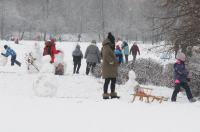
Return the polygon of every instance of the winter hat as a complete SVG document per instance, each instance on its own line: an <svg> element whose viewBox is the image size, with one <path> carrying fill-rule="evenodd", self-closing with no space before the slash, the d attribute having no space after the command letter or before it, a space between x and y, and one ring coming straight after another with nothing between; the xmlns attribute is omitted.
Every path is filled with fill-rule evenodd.
<svg viewBox="0 0 200 132"><path fill-rule="evenodd" d="M76 46L77 49L80 49L80 45L78 43Z"/></svg>
<svg viewBox="0 0 200 132"><path fill-rule="evenodd" d="M96 40L92 40L91 42L92 44L96 44Z"/></svg>
<svg viewBox="0 0 200 132"><path fill-rule="evenodd" d="M112 42L110 43L115 44L115 38L110 31L108 34L108 37L107 38Z"/></svg>
<svg viewBox="0 0 200 132"><path fill-rule="evenodd" d="M186 57L184 53L180 52L176 55L176 59L178 59L182 61L185 61Z"/></svg>
<svg viewBox="0 0 200 132"><path fill-rule="evenodd" d="M7 49L9 47L6 45L4 45L4 49Z"/></svg>

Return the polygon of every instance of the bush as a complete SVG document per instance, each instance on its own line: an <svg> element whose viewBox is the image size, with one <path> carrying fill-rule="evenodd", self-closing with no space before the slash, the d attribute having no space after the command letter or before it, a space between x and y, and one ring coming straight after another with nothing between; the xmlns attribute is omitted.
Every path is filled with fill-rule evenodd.
<svg viewBox="0 0 200 132"><path fill-rule="evenodd" d="M162 85L162 81L163 75L162 76L163 70L163 66L157 62L151 59L138 59L133 67L134 72L135 70L136 76L136 81L137 81L141 84L147 84L160 85L158 86Z"/></svg>

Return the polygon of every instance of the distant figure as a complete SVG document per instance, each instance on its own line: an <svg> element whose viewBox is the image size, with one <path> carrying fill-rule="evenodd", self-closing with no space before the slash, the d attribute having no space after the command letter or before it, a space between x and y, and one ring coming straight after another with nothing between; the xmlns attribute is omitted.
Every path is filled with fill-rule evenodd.
<svg viewBox="0 0 200 132"><path fill-rule="evenodd" d="M55 54L57 54L61 52L60 50L56 50L56 45L55 41L56 41L53 37L52 39L45 42L45 48L44 46L43 56L48 55L52 56L51 57L50 63L54 63L55 59Z"/></svg>
<svg viewBox="0 0 200 132"><path fill-rule="evenodd" d="M123 62L123 55L122 50L121 50L119 45L117 45L114 53L115 53L117 60L118 64L124 63Z"/></svg>
<svg viewBox="0 0 200 132"><path fill-rule="evenodd" d="M81 40L81 34L78 34L78 42L82 41Z"/></svg>
<svg viewBox="0 0 200 132"><path fill-rule="evenodd" d="M5 48L6 52L5 54L3 53L0 54L6 57L7 57L11 55L11 66L14 66L14 64L18 64L16 65L21 66L21 63L20 62L16 60L17 55L15 51L6 45L4 45L4 50Z"/></svg>
<svg viewBox="0 0 200 132"><path fill-rule="evenodd" d="M15 44L19 44L19 39L17 37L15 40Z"/></svg>
<svg viewBox="0 0 200 132"><path fill-rule="evenodd" d="M94 68L98 62L99 63L100 63L101 57L99 49L96 44L96 40L92 40L91 44L87 47L84 58L86 59L87 66L86 69L86 75L88 75L90 71L90 68L92 73L94 72Z"/></svg>
<svg viewBox="0 0 200 132"><path fill-rule="evenodd" d="M81 60L83 57L82 51L80 50L80 46L81 45L77 44L75 49L72 53L74 65L73 71L74 75L75 73L79 74L79 70L81 66Z"/></svg>
<svg viewBox="0 0 200 132"><path fill-rule="evenodd" d="M114 53L115 45L115 39L112 33L108 33L108 34L107 38L103 41L102 46L102 59L103 57L102 72L103 78L105 79L104 86L103 100L104 99L115 98L119 98L119 97L115 91L116 79L117 75L118 65L116 59L116 57ZM109 95L108 90L108 86L111 81L111 86L110 84L111 89L111 93Z"/></svg>
<svg viewBox="0 0 200 132"><path fill-rule="evenodd" d="M125 63L127 64L128 63L129 49L128 43L125 41L123 41L122 47L125 58Z"/></svg>
<svg viewBox="0 0 200 132"><path fill-rule="evenodd" d="M140 55L140 52L139 47L138 47L136 42L134 42L130 50L130 54L132 54L133 58L133 62L134 64L136 59L137 53Z"/></svg>
<svg viewBox="0 0 200 132"><path fill-rule="evenodd" d="M173 102L175 102L177 97L177 95L179 92L181 87L185 89L187 97L190 102L194 102L196 101L195 97L194 99L190 90L190 88L187 82L190 81L189 74L189 73L185 66L185 62L184 64L186 58L184 53L181 52L177 54L176 59L177 59L175 64L174 65L174 78L175 88L172 95L171 100Z"/></svg>

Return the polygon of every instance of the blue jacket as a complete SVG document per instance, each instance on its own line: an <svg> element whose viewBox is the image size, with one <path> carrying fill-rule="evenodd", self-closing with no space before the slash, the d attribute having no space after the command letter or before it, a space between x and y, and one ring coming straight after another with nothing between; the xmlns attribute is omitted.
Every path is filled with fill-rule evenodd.
<svg viewBox="0 0 200 132"><path fill-rule="evenodd" d="M2 53L3 56L8 57L9 55L14 56L16 56L16 52L12 49L9 47L6 49L6 53L4 53L6 54Z"/></svg>
<svg viewBox="0 0 200 132"><path fill-rule="evenodd" d="M189 73L187 69L186 70L185 65L183 61L179 61L175 63L174 66L174 78L175 80L179 80L181 82L187 82L187 78Z"/></svg>
<svg viewBox="0 0 200 132"><path fill-rule="evenodd" d="M123 50L124 51L124 55L129 55L129 47L127 46L125 46Z"/></svg>
<svg viewBox="0 0 200 132"><path fill-rule="evenodd" d="M115 49L115 53L117 60L117 61L119 64L123 63L123 55L121 50L117 49Z"/></svg>

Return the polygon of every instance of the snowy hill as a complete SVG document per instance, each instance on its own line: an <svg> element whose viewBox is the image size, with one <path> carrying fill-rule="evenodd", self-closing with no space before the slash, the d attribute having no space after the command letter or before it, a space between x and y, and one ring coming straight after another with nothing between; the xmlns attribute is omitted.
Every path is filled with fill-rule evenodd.
<svg viewBox="0 0 200 132"><path fill-rule="evenodd" d="M72 56L71 54L77 43L73 42L65 42L61 43L57 42L57 49L64 51L64 60L67 66L65 76L55 76L51 70L32 73L27 72L27 69L25 59L25 54L34 50L35 41L21 41L19 45L14 45L13 42L1 42L0 47L0 52L3 52L3 45L7 44L17 51L17 58L22 64L21 68L17 66L11 67L10 64L10 58L8 58L6 66L0 65L0 103L1 107L0 112L0 131L3 132L59 132L78 132L82 131L87 132L130 132L134 131L139 132L148 132L199 132L198 124L198 120L200 117L200 103L198 102L192 104L188 102L186 96L181 93L178 96L178 102L174 103L170 102L164 102L160 104L156 101L150 104L137 100L133 103L131 103L133 90L128 84L116 86L116 90L121 97L121 99L103 100L102 95L103 80L95 78L91 75L87 76L85 74L86 63L83 59L79 75L73 75L72 73L73 65ZM152 45L139 44L142 55L140 56L145 58L150 57L155 59L161 62L159 54L148 50ZM170 97L172 93L172 89L162 87L148 86L144 86L154 89L152 94L168 97ZM87 46L91 43L79 43L84 54ZM39 46L38 51L42 53L43 46L43 42L37 42ZM51 64L44 65L41 59L42 64L39 68L51 68ZM101 44L97 45L101 48ZM173 59L168 61L174 61Z"/></svg>

